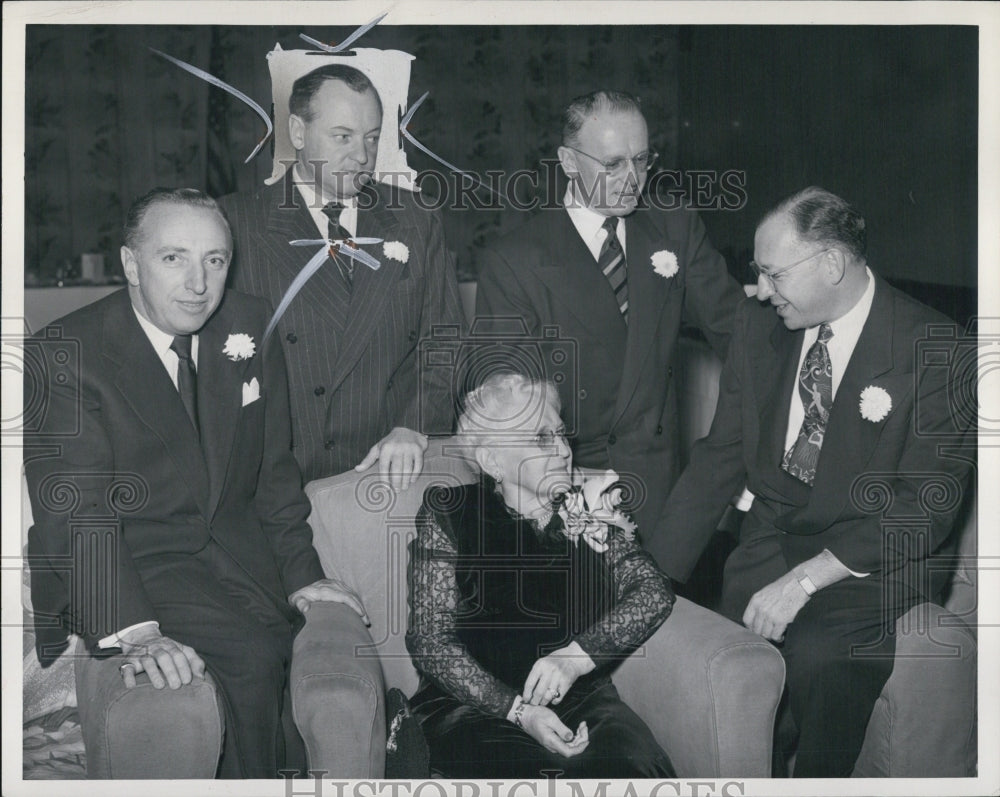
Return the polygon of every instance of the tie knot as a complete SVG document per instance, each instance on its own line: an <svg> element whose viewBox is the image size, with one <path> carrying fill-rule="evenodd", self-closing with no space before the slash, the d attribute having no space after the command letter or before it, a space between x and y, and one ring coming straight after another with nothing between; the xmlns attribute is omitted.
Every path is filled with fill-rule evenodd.
<svg viewBox="0 0 1000 797"><path fill-rule="evenodd" d="M820 327L818 335L818 340L825 345L833 336L832 327L827 323L823 323Z"/></svg>
<svg viewBox="0 0 1000 797"><path fill-rule="evenodd" d="M605 220L602 226L609 236L611 235L615 235L617 231L618 217L614 216L608 216Z"/></svg>
<svg viewBox="0 0 1000 797"><path fill-rule="evenodd" d="M169 348L174 351L178 358L185 361L191 361L192 343L192 339L190 335L185 335L181 336L175 336Z"/></svg>
<svg viewBox="0 0 1000 797"><path fill-rule="evenodd" d="M335 224L339 224L341 213L345 206L340 201L333 201L326 204L322 209L323 214L332 222Z"/></svg>

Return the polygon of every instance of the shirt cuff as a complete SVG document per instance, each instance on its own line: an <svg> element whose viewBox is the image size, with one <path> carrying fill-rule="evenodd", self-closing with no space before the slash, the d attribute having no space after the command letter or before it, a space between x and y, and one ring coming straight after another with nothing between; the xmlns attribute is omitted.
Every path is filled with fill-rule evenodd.
<svg viewBox="0 0 1000 797"><path fill-rule="evenodd" d="M145 626L154 625L158 630L159 626L158 621L152 620L134 624L111 635L105 637L98 642L98 649L107 649L121 646L121 637L133 630Z"/></svg>

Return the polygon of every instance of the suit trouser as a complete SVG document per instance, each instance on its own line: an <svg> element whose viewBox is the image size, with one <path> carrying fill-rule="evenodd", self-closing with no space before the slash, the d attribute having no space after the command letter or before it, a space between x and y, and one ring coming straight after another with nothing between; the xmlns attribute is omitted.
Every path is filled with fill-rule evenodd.
<svg viewBox="0 0 1000 797"><path fill-rule="evenodd" d="M809 599L786 629L784 641L777 644L785 660L787 696L792 715L799 733L794 770L795 777L849 777L860 752L873 707L892 671L895 651L895 619L905 611L885 594L883 580L876 575L865 578L850 577L817 592ZM727 560L723 580L722 613L739 624L752 594L790 571L781 544L781 532L767 525L753 510L744 521L740 543Z"/></svg>
<svg viewBox="0 0 1000 797"><path fill-rule="evenodd" d="M293 640L302 618L290 605L280 606L218 544L212 542L197 554L167 554L138 560L143 584L155 608L162 633L196 650L221 687L227 724L217 777L229 778L276 778L281 767L304 769L304 746L290 718L291 706L287 687Z"/></svg>

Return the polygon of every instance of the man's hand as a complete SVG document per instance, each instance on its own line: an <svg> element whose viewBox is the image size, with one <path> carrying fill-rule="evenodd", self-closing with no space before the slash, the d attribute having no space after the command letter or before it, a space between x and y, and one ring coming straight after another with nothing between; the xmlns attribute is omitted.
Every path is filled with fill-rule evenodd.
<svg viewBox="0 0 1000 797"><path fill-rule="evenodd" d="M366 626L371 626L370 620L357 593L337 579L328 578L319 580L298 590L290 595L288 599L299 611L305 614L313 602L338 602L349 606L360 616Z"/></svg>
<svg viewBox="0 0 1000 797"><path fill-rule="evenodd" d="M793 570L764 587L753 595L743 616L743 623L750 630L770 640L779 641L783 639L786 628L794 619L810 597L799 582Z"/></svg>
<svg viewBox="0 0 1000 797"><path fill-rule="evenodd" d="M526 705L521 718L523 729L546 749L566 757L571 757L583 752L589 744L589 737L586 721L581 721L575 735L569 727L565 725L553 711L547 707Z"/></svg>
<svg viewBox="0 0 1000 797"><path fill-rule="evenodd" d="M195 677L203 678L205 673L205 663L193 649L161 634L156 626L144 626L128 633L120 638L122 653L125 661L120 668L126 688L131 690L136 684L136 674L145 671L155 689L161 689L166 685L175 690L188 683Z"/></svg>
<svg viewBox="0 0 1000 797"><path fill-rule="evenodd" d="M522 698L527 704L545 706L550 703L559 704L579 677L593 670L596 666L588 654L575 642L536 661L528 675L522 693Z"/></svg>
<svg viewBox="0 0 1000 797"><path fill-rule="evenodd" d="M398 492L407 489L421 472L423 464L423 455L428 445L426 436L413 430L402 427L395 427L389 434L373 446L363 460L354 469L359 472L366 470L378 460L380 475L389 482L394 490Z"/></svg>

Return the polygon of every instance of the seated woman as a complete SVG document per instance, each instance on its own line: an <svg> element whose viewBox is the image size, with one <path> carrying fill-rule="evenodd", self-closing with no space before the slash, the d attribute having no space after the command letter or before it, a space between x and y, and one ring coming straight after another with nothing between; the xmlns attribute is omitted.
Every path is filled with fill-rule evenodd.
<svg viewBox="0 0 1000 797"><path fill-rule="evenodd" d="M582 502L577 493L566 494L571 482L571 453L564 436L555 386L516 374L493 375L467 396L458 432L483 473L478 484L428 488L417 519L418 537L410 544L409 585L410 618L406 642L422 681L410 704L429 742L431 770L449 778L542 778L556 770L574 778L671 778L672 764L641 719L620 698L609 676L615 665L650 637L669 615L675 600L669 582L629 532L579 512Z"/></svg>

